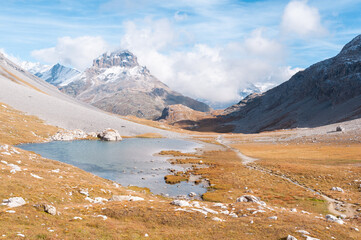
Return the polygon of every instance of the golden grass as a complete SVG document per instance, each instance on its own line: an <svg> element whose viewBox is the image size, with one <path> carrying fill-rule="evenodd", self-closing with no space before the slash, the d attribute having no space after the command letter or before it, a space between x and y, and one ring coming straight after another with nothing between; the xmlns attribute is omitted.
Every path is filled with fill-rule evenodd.
<svg viewBox="0 0 361 240"><path fill-rule="evenodd" d="M22 172L10 173L11 168L2 162L0 164L0 200L16 196L23 197L28 204L13 209L16 213L6 212L9 208L0 205L0 236L9 239L23 239L16 234L21 233L25 235L25 239L145 239L145 234L149 234L149 239L281 239L290 234L302 240L301 234L295 232L296 227L310 231L311 235L321 239L330 239L332 235L337 239L357 239L360 235L355 231L350 231L349 227L357 225L357 220L350 220L346 226L330 223L316 218L313 214L309 215L280 210L277 206L295 206L299 209L317 212L321 212L325 204L316 197L282 180L245 168L235 154L231 151L208 151L201 155L180 153L175 151L164 152L164 155L175 155L181 157L189 157L190 162L196 157L211 167L194 169L194 174L199 174L208 179L212 185L209 193L205 194L204 198L211 201L220 201L228 203L229 209L233 208L237 215L247 214L248 217L233 218L222 214L205 216L200 213L175 211L176 206L170 204L171 200L151 195L146 189L133 186L128 188L118 187L112 182L93 175L70 165L47 159L33 153L17 149L21 153L8 155L0 154L0 160L21 166ZM6 111L0 107L2 115L0 129L6 133L1 135L0 144L40 141L58 130L54 127L46 126L39 119L25 115L8 107ZM107 199L114 195L131 195L144 197L146 201L134 202L107 202L103 204L91 204L78 190L88 189L91 198L102 197ZM248 208L257 208L257 205L246 203L235 203L235 199L241 195L248 194L247 190L252 190L254 195L258 196L276 210L254 214ZM34 204L53 204L61 214L56 216L52 216L37 209ZM21 126L22 120L26 116L28 127ZM274 215L280 217L276 222L267 218ZM211 219L215 216L227 221L217 222ZM31 133L33 126L40 138ZM33 178L30 173L39 175L42 179ZM203 202L206 206L211 207L212 203ZM77 220L73 218L81 216L82 220ZM108 216L105 221L100 215ZM325 231L329 225L333 226ZM59 168L59 172L53 170ZM249 223L252 219L254 224Z"/></svg>
<svg viewBox="0 0 361 240"><path fill-rule="evenodd" d="M32 116L26 115L18 111L3 103L0 103L0 142L2 143L14 145L26 142L41 142L53 135L59 130L58 128L50 125L45 125L43 121L36 117Z"/></svg>
<svg viewBox="0 0 361 240"><path fill-rule="evenodd" d="M347 144L349 145L340 144L336 145L314 144L259 144L251 143L253 144L244 144L232 145L246 155L261 159L253 164L264 167L280 174L284 174L309 187L320 191L330 196L348 201L354 203L361 203L361 193L358 187L361 174L361 144ZM334 186L343 188L347 192L341 193L330 190Z"/></svg>
<svg viewBox="0 0 361 240"><path fill-rule="evenodd" d="M134 137L139 138L163 138L165 137L158 133L146 133L144 134L137 135Z"/></svg>
<svg viewBox="0 0 361 240"><path fill-rule="evenodd" d="M179 183L183 181L187 181L188 179L188 177L186 175L182 173L183 174L170 175L166 175L164 178L166 183L169 184L175 184Z"/></svg>

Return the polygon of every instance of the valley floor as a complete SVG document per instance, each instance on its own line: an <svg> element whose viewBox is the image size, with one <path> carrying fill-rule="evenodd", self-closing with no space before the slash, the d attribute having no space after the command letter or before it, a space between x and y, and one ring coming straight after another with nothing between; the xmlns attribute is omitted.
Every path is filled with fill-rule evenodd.
<svg viewBox="0 0 361 240"><path fill-rule="evenodd" d="M361 133L356 131L349 133L339 132L300 136L296 131L283 131L250 135L236 134L225 134L221 135L209 134L189 135L189 137L205 143L205 147L194 154L187 154L171 151L160 153L172 156L171 162L175 164L186 164L194 167L186 173L174 173L174 179L181 181L193 176L200 176L208 181L210 185L208 192L203 195L203 201L179 201L151 194L148 190L136 187L124 187L81 170L73 166L44 158L34 153L21 150L13 145L28 142L38 142L45 141L60 129L45 124L38 118L26 115L4 104L0 104L0 200L21 196L27 203L16 208L0 204L0 239L285 239L289 234L301 240L310 237L321 239L361 239L361 187ZM237 202L238 198L245 195L252 195L261 199L254 202ZM44 211L44 205L56 207L57 214L53 215ZM342 216L337 222L325 220L327 214ZM332 191L332 187L339 187L342 191Z"/></svg>

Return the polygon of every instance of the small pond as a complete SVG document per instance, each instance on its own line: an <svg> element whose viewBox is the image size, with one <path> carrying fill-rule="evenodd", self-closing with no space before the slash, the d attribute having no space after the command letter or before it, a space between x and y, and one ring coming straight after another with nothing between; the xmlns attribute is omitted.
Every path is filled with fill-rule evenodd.
<svg viewBox="0 0 361 240"><path fill-rule="evenodd" d="M91 141L86 140L72 141L57 141L45 143L19 145L19 147L25 150L33 151L46 158L52 159L73 165L101 177L115 181L124 186L132 185L149 188L154 194L167 194L171 196L186 195L193 191L199 195L207 192L204 186L186 182L172 185L165 183L164 176L170 174L168 169L185 170L180 166L172 165L168 162L166 157L156 156L155 154L163 150L175 150L185 152L191 152L202 145L197 143L183 140L173 139L153 139L132 138L117 142Z"/></svg>

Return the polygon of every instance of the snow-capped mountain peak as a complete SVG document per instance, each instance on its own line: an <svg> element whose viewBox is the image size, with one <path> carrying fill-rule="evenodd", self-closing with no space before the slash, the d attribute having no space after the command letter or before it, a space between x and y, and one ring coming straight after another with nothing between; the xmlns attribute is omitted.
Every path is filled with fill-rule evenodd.
<svg viewBox="0 0 361 240"><path fill-rule="evenodd" d="M93 61L93 67L102 68L109 68L115 66L126 67L131 68L139 65L137 61L137 57L133 54L127 50L116 50L118 51L111 52L107 52L103 54L97 58Z"/></svg>

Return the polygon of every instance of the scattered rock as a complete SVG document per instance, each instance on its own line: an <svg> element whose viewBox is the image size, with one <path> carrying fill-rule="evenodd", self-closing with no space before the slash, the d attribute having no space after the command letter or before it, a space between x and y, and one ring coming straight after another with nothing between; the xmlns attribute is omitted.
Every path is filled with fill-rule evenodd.
<svg viewBox="0 0 361 240"><path fill-rule="evenodd" d="M197 196L197 194L193 192L192 192L188 194L189 197L193 197Z"/></svg>
<svg viewBox="0 0 361 240"><path fill-rule="evenodd" d="M189 207L191 206L188 201L182 200L174 200L170 203L173 205L179 206L182 207Z"/></svg>
<svg viewBox="0 0 361 240"><path fill-rule="evenodd" d="M44 210L45 212L50 214L52 215L56 215L57 213L57 211L55 207L51 205L45 204L44 205Z"/></svg>
<svg viewBox="0 0 361 240"><path fill-rule="evenodd" d="M306 235L305 238L306 236L306 240L320 240L320 239L312 237Z"/></svg>
<svg viewBox="0 0 361 240"><path fill-rule="evenodd" d="M279 219L278 218L277 216L270 216L272 217L268 217L268 219L275 220Z"/></svg>
<svg viewBox="0 0 361 240"><path fill-rule="evenodd" d="M121 141L122 139L118 131L113 129L107 128L109 129L106 129L102 132L97 134L98 138L99 138L104 141Z"/></svg>
<svg viewBox="0 0 361 240"><path fill-rule="evenodd" d="M344 190L342 188L338 187L332 187L331 190L333 191L344 192Z"/></svg>
<svg viewBox="0 0 361 240"><path fill-rule="evenodd" d="M145 199L140 197L135 196L127 195L129 196L125 195L116 195L112 196L109 200L110 201L142 201Z"/></svg>
<svg viewBox="0 0 361 240"><path fill-rule="evenodd" d="M302 230L297 230L296 232L306 235L309 235L310 233L308 231Z"/></svg>
<svg viewBox="0 0 361 240"><path fill-rule="evenodd" d="M286 239L287 240L297 240L297 238L293 237L295 236L289 235L288 235Z"/></svg>
<svg viewBox="0 0 361 240"><path fill-rule="evenodd" d="M77 217L77 216L72 219L77 220L82 220L82 218L81 217Z"/></svg>
<svg viewBox="0 0 361 240"><path fill-rule="evenodd" d="M266 203L262 201L261 202L259 198L252 195L244 195L242 196L238 198L237 198L236 202L252 202L265 206L266 204Z"/></svg>
<svg viewBox="0 0 361 240"><path fill-rule="evenodd" d="M79 193L88 197L89 195L88 189L83 189L79 190Z"/></svg>
<svg viewBox="0 0 361 240"><path fill-rule="evenodd" d="M352 227L351 229L356 231L359 232L359 229L355 227Z"/></svg>
<svg viewBox="0 0 361 240"><path fill-rule="evenodd" d="M223 222L226 221L217 217L213 217L212 220L214 221Z"/></svg>
<svg viewBox="0 0 361 240"><path fill-rule="evenodd" d="M70 141L78 139L84 139L88 137L88 135L83 131L79 129L77 129L72 131L68 130L64 130L58 131L55 135L51 137L52 140L57 141Z"/></svg>
<svg viewBox="0 0 361 240"><path fill-rule="evenodd" d="M13 207L18 207L26 204L25 200L21 197L11 197L13 198L5 199L4 198L2 205L5 205L12 208Z"/></svg>
<svg viewBox="0 0 361 240"><path fill-rule="evenodd" d="M252 195L245 195L243 196L242 196L238 198L237 198L236 202L256 202L256 203L260 201L260 199L259 198Z"/></svg>
<svg viewBox="0 0 361 240"><path fill-rule="evenodd" d="M326 216L326 220L328 221L335 222L339 224L344 224L344 221L341 219L340 219L333 215L329 214L327 215Z"/></svg>

